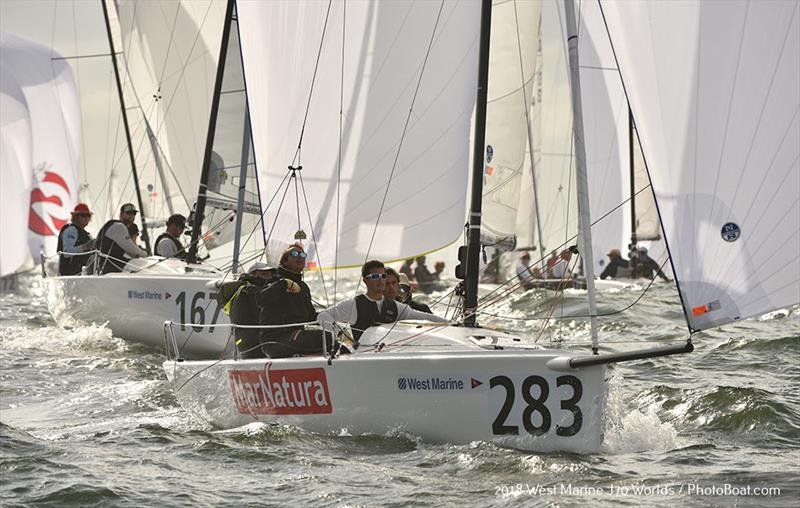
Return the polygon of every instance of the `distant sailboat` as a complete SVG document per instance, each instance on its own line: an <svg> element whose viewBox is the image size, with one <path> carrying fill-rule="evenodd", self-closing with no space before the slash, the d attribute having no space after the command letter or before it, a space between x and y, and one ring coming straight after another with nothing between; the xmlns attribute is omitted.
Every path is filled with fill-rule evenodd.
<svg viewBox="0 0 800 508"><path fill-rule="evenodd" d="M77 94L72 73L69 67L53 49L5 32L0 37L0 50L2 70L2 136L3 149L1 174L3 226L0 251L0 277L39 264L42 253L46 256L55 254L58 234L62 226L68 222L78 194L78 167L80 155L80 117Z"/></svg>

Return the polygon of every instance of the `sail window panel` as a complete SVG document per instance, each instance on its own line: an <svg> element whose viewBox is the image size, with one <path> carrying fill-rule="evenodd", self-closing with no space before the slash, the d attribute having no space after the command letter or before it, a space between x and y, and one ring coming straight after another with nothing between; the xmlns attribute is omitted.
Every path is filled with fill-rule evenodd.
<svg viewBox="0 0 800 508"><path fill-rule="evenodd" d="M266 229L288 243L299 226L296 208L300 209L300 228L307 232L309 255L324 268L361 265L369 255L397 259L443 247L460 236L464 218L468 164L469 123L475 95L479 4L468 2L445 2L424 72L423 65L440 4L433 2L388 2L348 3L346 19L343 4L333 3L326 27L327 4L306 2L239 2L243 57L252 117L255 153L261 183L263 203L269 203L278 191L290 164L303 166L301 173L305 194L298 203L292 189L279 212L276 201L265 213ZM364 235L364 226L372 223L375 234ZM322 39L321 52L312 90L312 80ZM397 242L398 224L403 226L403 237ZM297 153L303 127L302 149ZM406 131L404 124L413 106ZM342 28L346 38L342 48Z"/></svg>
<svg viewBox="0 0 800 508"><path fill-rule="evenodd" d="M800 56L800 15L797 2L683 2L602 3L639 130L690 326L699 330L794 304L800 295L800 264L797 257L798 225L796 218L800 177L798 131Z"/></svg>

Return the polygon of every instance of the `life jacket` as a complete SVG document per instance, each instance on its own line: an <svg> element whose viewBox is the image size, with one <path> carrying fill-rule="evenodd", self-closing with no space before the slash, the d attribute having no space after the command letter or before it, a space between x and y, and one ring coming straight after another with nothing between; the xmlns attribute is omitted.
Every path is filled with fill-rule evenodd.
<svg viewBox="0 0 800 508"><path fill-rule="evenodd" d="M369 299L364 294L356 296L355 300L357 312L357 321L351 327L354 339L358 340L365 330L380 323L391 323L397 321L398 313L398 309L395 301L384 298L380 310L378 308L375 302Z"/></svg>
<svg viewBox="0 0 800 508"><path fill-rule="evenodd" d="M91 255L90 254L74 255L67 255L61 254L59 257L59 275L76 275L81 273L81 269L88 261ZM62 252L64 247L63 244L63 237L67 228L74 226L78 232L78 236L76 241L76 245L82 245L88 242L91 238L89 234L85 230L78 227L72 223L68 223L62 227L59 233L57 244L57 252Z"/></svg>
<svg viewBox="0 0 800 508"><path fill-rule="evenodd" d="M259 307L257 296L263 287L248 283L244 283L230 301L230 320L235 325L259 325ZM265 356L260 347L259 328L244 328L234 327L235 344L242 358L259 358Z"/></svg>
<svg viewBox="0 0 800 508"><path fill-rule="evenodd" d="M114 218L105 223L98 233L95 246L98 251L104 255L95 255L95 262L99 269L99 274L121 272L126 263L124 249L113 240L105 236L109 227L116 223L122 223Z"/></svg>
<svg viewBox="0 0 800 508"><path fill-rule="evenodd" d="M156 254L161 255L158 251L158 246L162 239L167 238L173 243L176 249L176 253L173 257L181 259L186 259L187 255L185 251L185 247L174 237L170 233L165 232L158 236L155 243L156 249Z"/></svg>

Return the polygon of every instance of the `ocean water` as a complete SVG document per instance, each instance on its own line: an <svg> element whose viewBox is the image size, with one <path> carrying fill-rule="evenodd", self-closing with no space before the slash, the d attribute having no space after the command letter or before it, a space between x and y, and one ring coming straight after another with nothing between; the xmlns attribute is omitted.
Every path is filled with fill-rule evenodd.
<svg viewBox="0 0 800 508"><path fill-rule="evenodd" d="M292 427L257 425L219 431L180 408L161 370L161 351L130 345L100 325L64 330L51 320L36 276L23 278L19 293L0 295L0 506L288 506L407 506L619 506L797 506L800 493L800 310L798 306L696 335L692 354L620 364L609 368L609 394L603 451L590 455L532 453L481 442L460 445L427 443L412 435L317 435ZM600 337L604 351L617 351L685 340L688 332L672 285L655 285L630 309L601 319ZM559 318L581 310L583 294L568 291L543 332L541 320L528 320L548 313L553 296L532 292L517 294L488 309L480 320L571 349L586 349L589 338L586 320ZM644 286L599 294L600 314L624 308L642 295Z"/></svg>

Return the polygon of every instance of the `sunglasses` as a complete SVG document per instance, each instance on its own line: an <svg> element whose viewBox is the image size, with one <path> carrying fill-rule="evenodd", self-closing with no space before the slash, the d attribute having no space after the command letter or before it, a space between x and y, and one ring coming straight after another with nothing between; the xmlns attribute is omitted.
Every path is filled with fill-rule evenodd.
<svg viewBox="0 0 800 508"><path fill-rule="evenodd" d="M369 279L375 281L382 279L386 279L387 278L387 274L383 273L372 273L364 275L364 278Z"/></svg>
<svg viewBox="0 0 800 508"><path fill-rule="evenodd" d="M297 251L293 250L291 251L290 252L290 256L295 257L300 257L304 259L307 258L307 254L306 253L302 251Z"/></svg>

